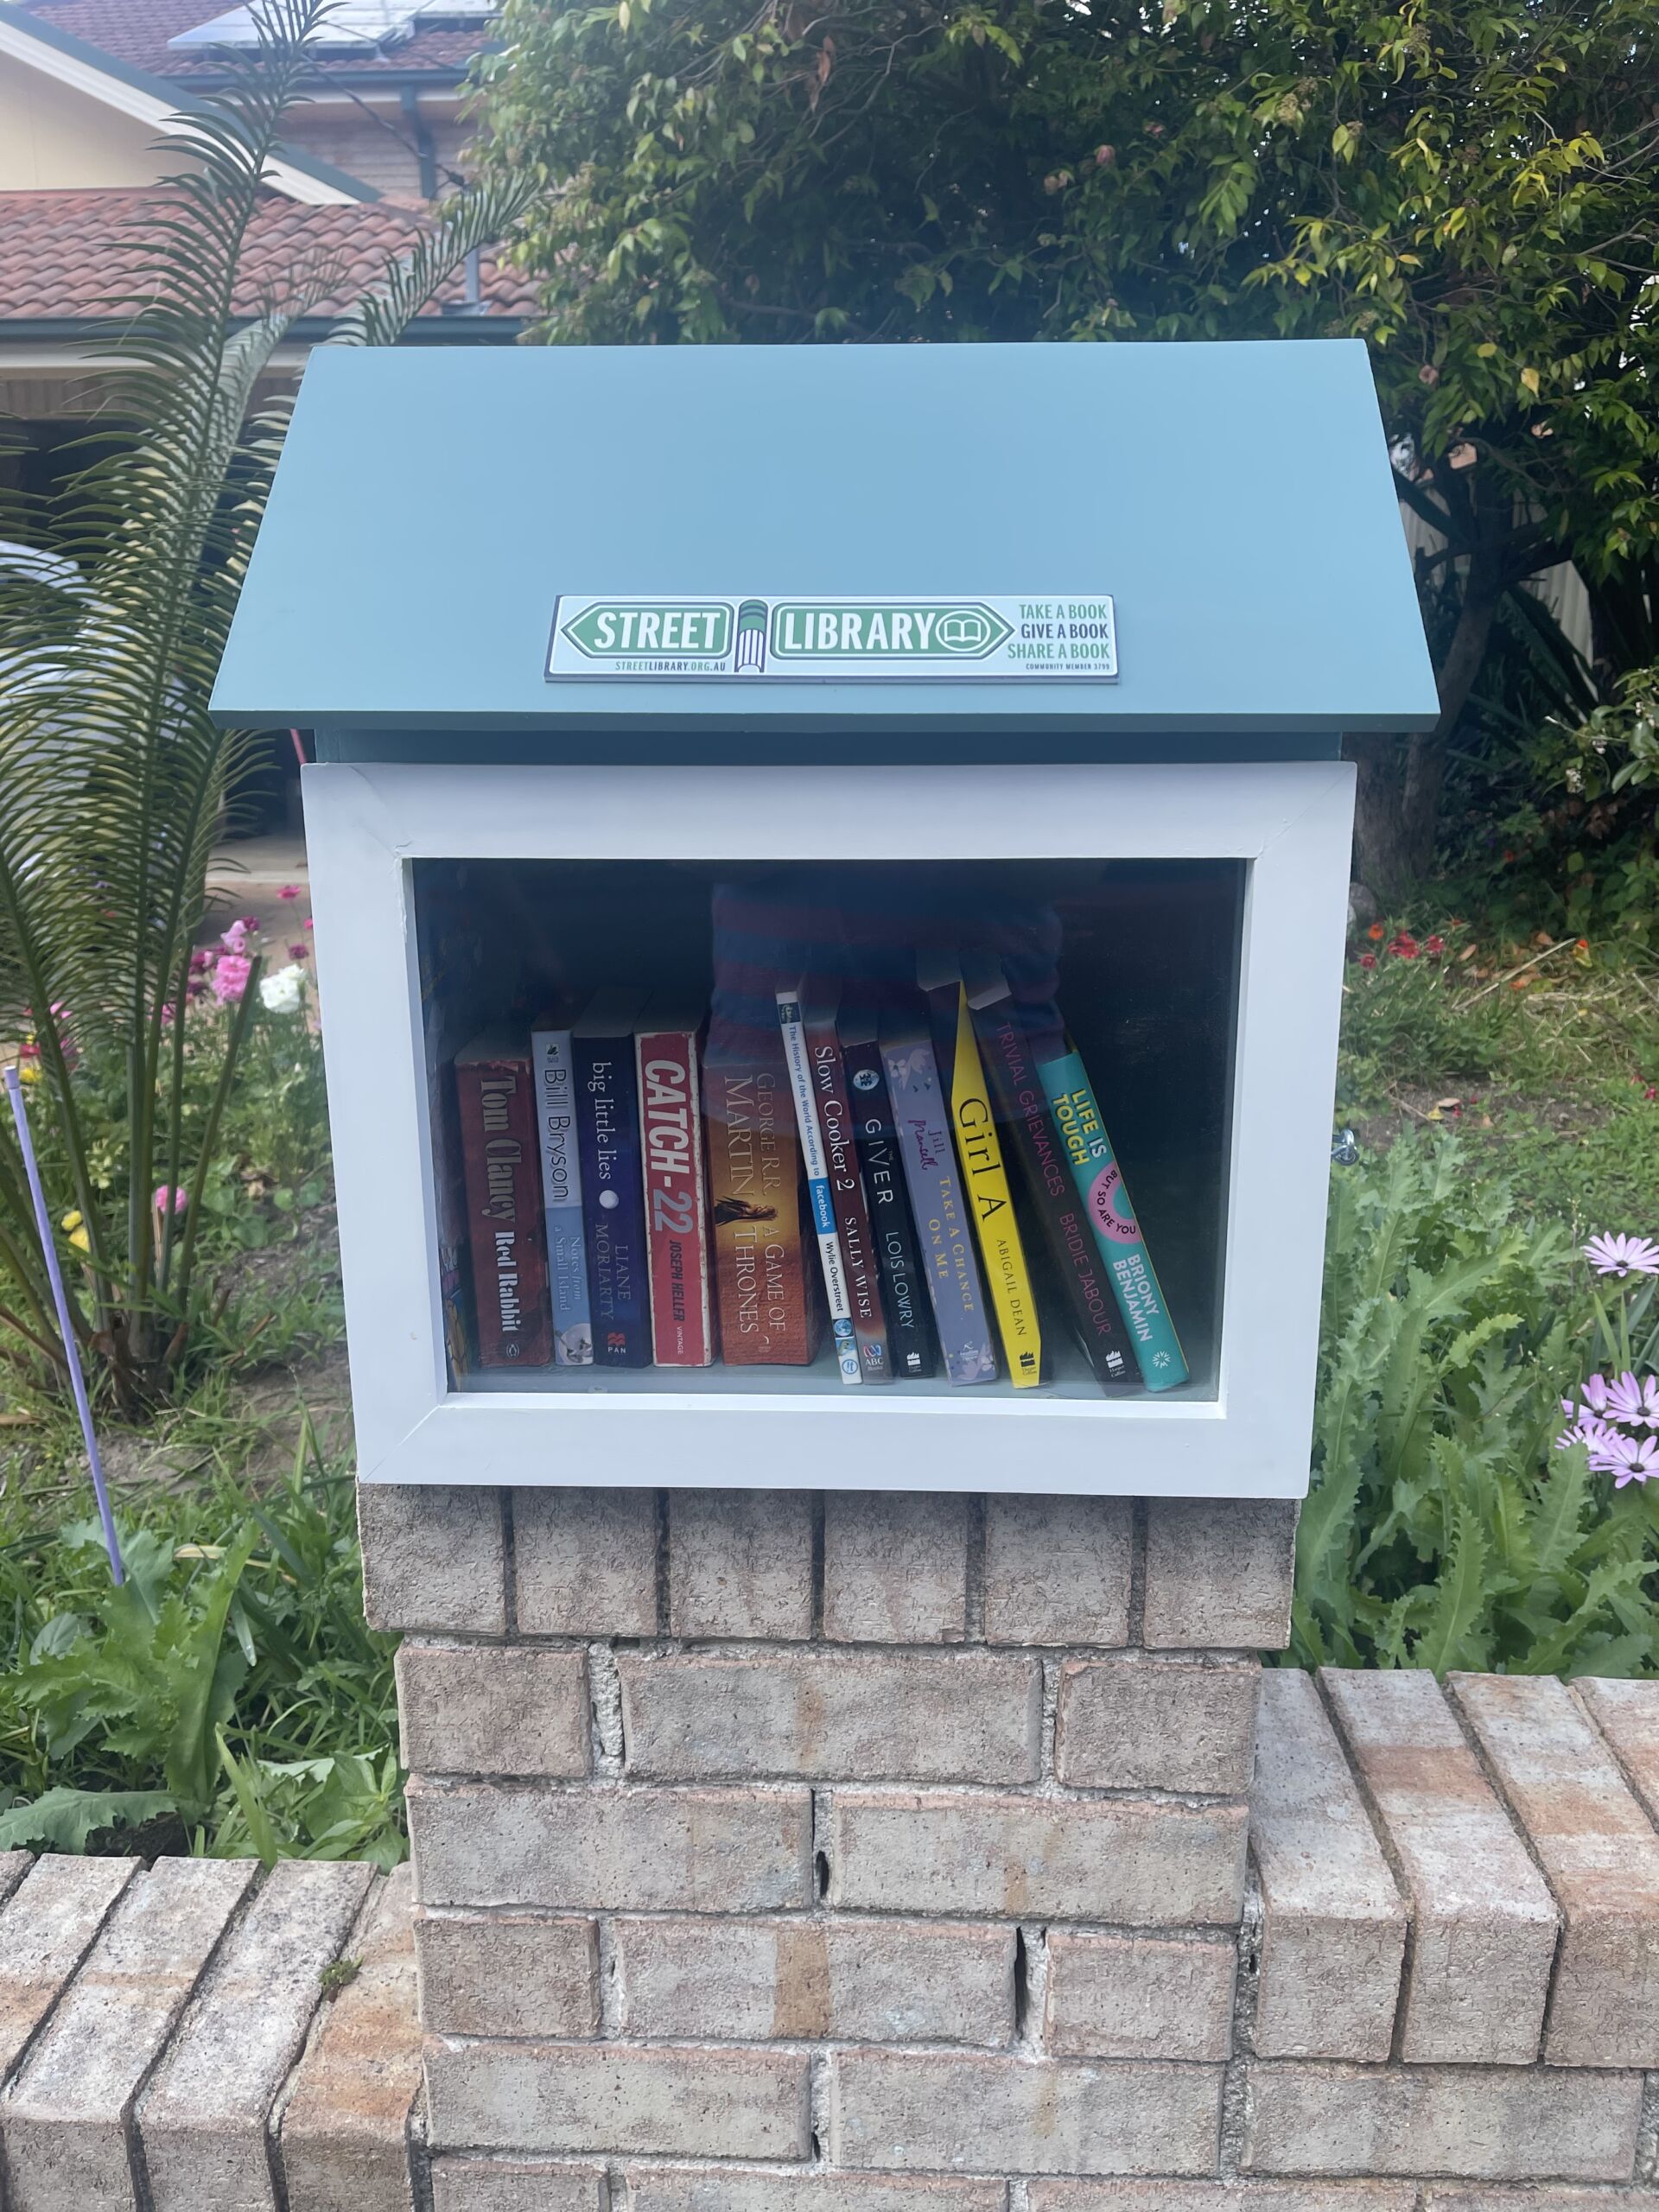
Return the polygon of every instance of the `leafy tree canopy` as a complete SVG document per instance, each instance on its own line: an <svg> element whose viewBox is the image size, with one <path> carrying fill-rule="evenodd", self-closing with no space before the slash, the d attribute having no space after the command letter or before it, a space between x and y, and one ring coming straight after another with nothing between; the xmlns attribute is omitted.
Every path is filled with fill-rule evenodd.
<svg viewBox="0 0 1659 2212"><path fill-rule="evenodd" d="M1397 838L1430 830L1446 739L1478 674L1497 607L1528 576L1566 556L1580 563L1616 665L1653 657L1651 568L1659 537L1659 411L1652 398L1652 284L1659 242L1659 10L1639 0L1166 0L1161 11L1124 0L507 0L502 48L483 66L490 161L543 186L521 255L545 280L546 334L556 342L1170 339L1358 335L1370 343L1403 493L1449 540L1426 585L1444 587L1436 654L1446 713L1436 738L1412 749L1417 794L1395 792ZM1316 452L1261 454L1262 467L1318 469Z"/></svg>

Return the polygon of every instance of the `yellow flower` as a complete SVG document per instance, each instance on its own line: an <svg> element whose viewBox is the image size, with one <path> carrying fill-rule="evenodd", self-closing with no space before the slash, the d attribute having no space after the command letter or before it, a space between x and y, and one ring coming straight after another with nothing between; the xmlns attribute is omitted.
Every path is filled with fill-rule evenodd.
<svg viewBox="0 0 1659 2212"><path fill-rule="evenodd" d="M38 1059L27 1058L20 1061L18 1071L21 1080L27 1084L39 1082L41 1071Z"/></svg>
<svg viewBox="0 0 1659 2212"><path fill-rule="evenodd" d="M90 1253L90 1240L80 1211L72 1211L62 1217L60 1226L68 1236L70 1243L81 1252Z"/></svg>

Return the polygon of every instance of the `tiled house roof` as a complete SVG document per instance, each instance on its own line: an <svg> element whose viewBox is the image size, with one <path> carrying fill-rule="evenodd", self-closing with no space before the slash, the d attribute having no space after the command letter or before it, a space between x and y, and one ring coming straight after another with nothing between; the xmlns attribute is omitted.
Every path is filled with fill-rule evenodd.
<svg viewBox="0 0 1659 2212"><path fill-rule="evenodd" d="M208 82L224 73L212 54L173 51L167 42L175 35L197 27L223 10L228 0L18 0L24 11L48 25L97 48L128 67L154 75L186 81ZM315 56L319 80L384 74L402 76L429 73L447 80L460 77L487 37L482 26L423 28L384 49L325 50Z"/></svg>
<svg viewBox="0 0 1659 2212"><path fill-rule="evenodd" d="M79 321L117 318L130 303L138 264L132 227L166 197L161 191L85 191L0 194L0 327L20 321ZM386 258L408 251L427 220L421 213L390 204L305 205L273 195L260 208L243 261L237 311L252 315L274 302L297 305L315 283L323 288L302 310L310 318L337 313L377 278ZM487 251L480 258L480 302L493 316L521 318L535 312L535 289L516 270L499 268ZM464 280L458 275L429 313L435 317L464 302Z"/></svg>

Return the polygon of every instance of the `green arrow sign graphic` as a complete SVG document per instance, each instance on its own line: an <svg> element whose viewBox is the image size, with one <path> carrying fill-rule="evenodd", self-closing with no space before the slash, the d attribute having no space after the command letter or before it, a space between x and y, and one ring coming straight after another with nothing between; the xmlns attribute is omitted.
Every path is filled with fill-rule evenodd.
<svg viewBox="0 0 1659 2212"><path fill-rule="evenodd" d="M714 659L726 657L731 651L733 610L730 601L642 602L620 600L593 602L578 616L563 626L561 635L589 658L608 660L632 655L669 654L679 658Z"/></svg>

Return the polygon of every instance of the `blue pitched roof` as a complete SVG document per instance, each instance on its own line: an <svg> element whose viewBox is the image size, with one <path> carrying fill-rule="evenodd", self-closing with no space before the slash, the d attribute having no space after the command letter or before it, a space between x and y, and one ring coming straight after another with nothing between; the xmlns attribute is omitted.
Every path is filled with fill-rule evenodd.
<svg viewBox="0 0 1659 2212"><path fill-rule="evenodd" d="M1436 696L1365 351L1360 342L365 351L313 353L213 699L225 721L411 731L655 728L689 719L728 730L878 720L912 726L1255 735L1423 729L1435 719ZM552 608L561 594L1113 594L1122 671L1117 683L546 681Z"/></svg>

